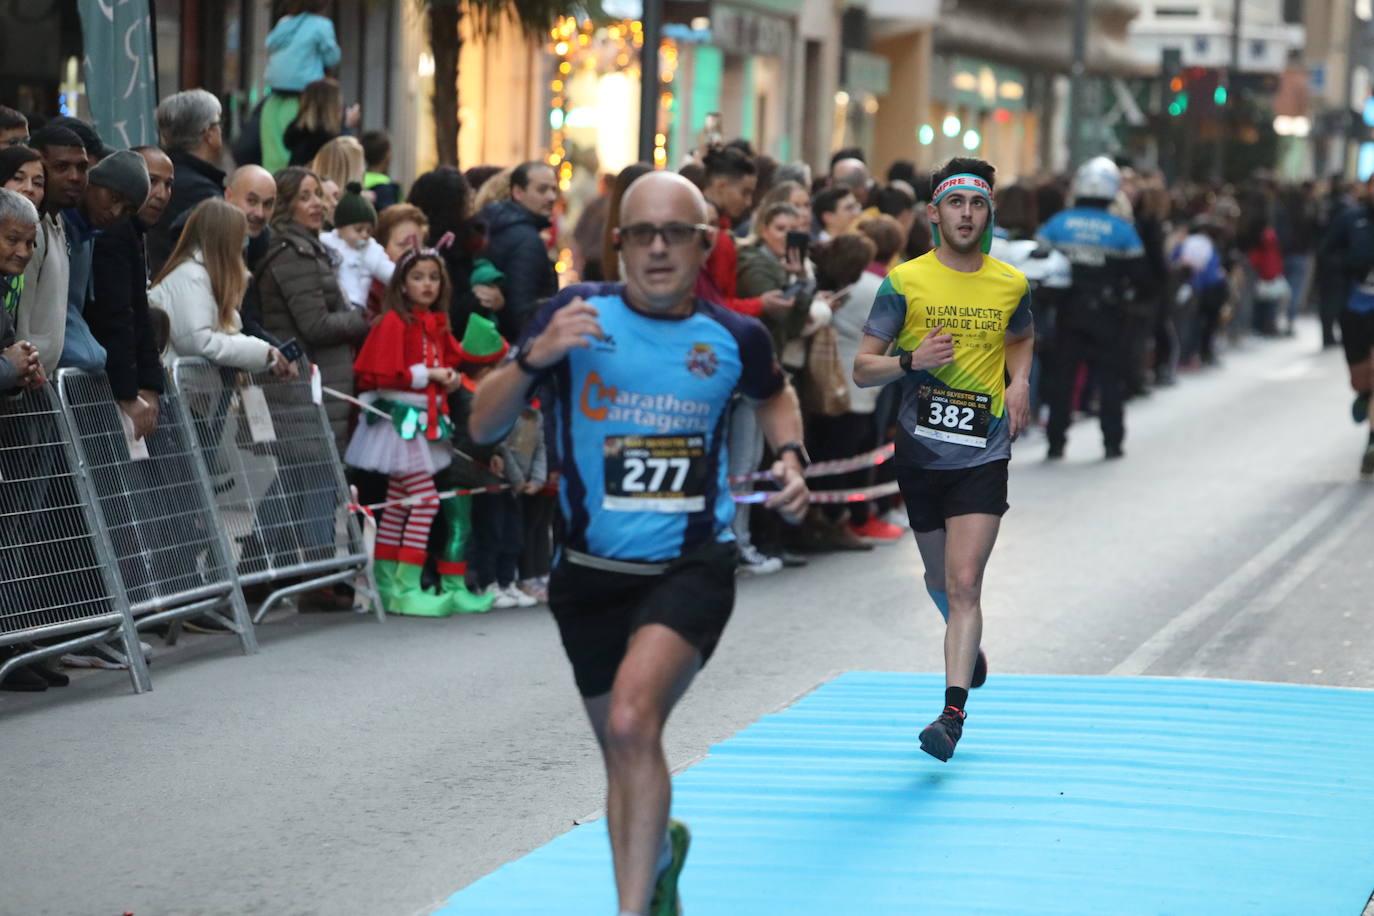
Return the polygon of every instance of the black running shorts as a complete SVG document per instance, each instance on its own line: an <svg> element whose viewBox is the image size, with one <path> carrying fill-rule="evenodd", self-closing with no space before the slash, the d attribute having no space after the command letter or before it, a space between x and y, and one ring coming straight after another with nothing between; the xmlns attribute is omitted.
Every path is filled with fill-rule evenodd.
<svg viewBox="0 0 1374 916"><path fill-rule="evenodd" d="M584 566L563 557L550 576L549 602L581 696L594 697L609 693L633 632L647 624L660 624L672 629L700 652L703 665L710 658L733 610L738 552L734 542L709 543L669 563L665 571L651 575L611 571Z"/></svg>
<svg viewBox="0 0 1374 916"><path fill-rule="evenodd" d="M944 529L946 519L959 515L976 514L1003 516L1008 509L1008 460L1002 459L963 469L929 469L898 465L897 478L913 531L921 533Z"/></svg>
<svg viewBox="0 0 1374 916"><path fill-rule="evenodd" d="M1374 349L1374 312L1358 312L1343 310L1340 317L1342 340L1348 365L1353 367L1369 360Z"/></svg>

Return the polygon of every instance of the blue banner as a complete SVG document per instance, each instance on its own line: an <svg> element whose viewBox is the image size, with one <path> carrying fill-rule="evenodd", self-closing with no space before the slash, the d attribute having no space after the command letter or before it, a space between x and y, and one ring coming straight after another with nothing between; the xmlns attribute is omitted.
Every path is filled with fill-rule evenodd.
<svg viewBox="0 0 1374 916"><path fill-rule="evenodd" d="M158 102L153 52L153 35L147 0L78 0L84 40L84 81L92 119L103 140L112 147L129 147L158 144L154 113Z"/></svg>

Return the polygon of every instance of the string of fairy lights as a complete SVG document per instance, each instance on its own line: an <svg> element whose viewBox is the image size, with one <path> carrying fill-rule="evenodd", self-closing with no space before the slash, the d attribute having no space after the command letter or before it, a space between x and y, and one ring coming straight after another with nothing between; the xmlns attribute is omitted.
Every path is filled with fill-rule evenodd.
<svg viewBox="0 0 1374 916"><path fill-rule="evenodd" d="M578 72L587 71L599 74L620 73L636 84L641 76L640 56L644 45L643 25L639 20L626 20L601 26L589 20L568 16L561 18L550 31L549 51L557 61L549 86L551 95L549 117L552 130L548 163L556 169L561 189L565 191L571 186L573 165L567 156L566 141L573 107L570 95L571 82ZM659 46L660 82L659 105L653 155L655 168L667 166L668 131L674 112L674 83L679 60L677 47L671 39L664 39Z"/></svg>
<svg viewBox="0 0 1374 916"><path fill-rule="evenodd" d="M601 77L618 73L636 87L641 79L641 57L644 43L643 24L635 19L605 24L566 15L550 29L548 49L556 61L550 80L549 122L551 127L550 148L547 161L555 170L560 190L566 192L572 187L574 165L568 150L569 131L580 126L599 126L595 122L575 121L587 111L578 107L573 100L573 83L580 73ZM652 160L656 168L665 168L668 160L668 132L674 113L674 83L679 62L678 50L673 40L665 39L659 45L659 107ZM572 251L561 247L555 265L560 275L571 265ZM614 113L614 117L632 117L628 111Z"/></svg>

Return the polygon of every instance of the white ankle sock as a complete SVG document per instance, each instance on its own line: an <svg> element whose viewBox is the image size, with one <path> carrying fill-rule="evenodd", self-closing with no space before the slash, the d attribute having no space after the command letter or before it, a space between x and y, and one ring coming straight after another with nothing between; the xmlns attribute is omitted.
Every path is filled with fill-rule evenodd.
<svg viewBox="0 0 1374 916"><path fill-rule="evenodd" d="M656 878L672 865L672 846L670 836L665 832L655 873Z"/></svg>

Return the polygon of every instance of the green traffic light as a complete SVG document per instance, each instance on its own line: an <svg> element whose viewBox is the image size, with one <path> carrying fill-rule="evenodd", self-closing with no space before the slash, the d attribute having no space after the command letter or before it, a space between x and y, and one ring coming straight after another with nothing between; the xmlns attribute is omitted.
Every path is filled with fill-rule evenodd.
<svg viewBox="0 0 1374 916"><path fill-rule="evenodd" d="M1187 111L1188 103L1188 96L1187 92L1180 92L1175 97L1168 107L1169 114L1176 117L1181 115Z"/></svg>
<svg viewBox="0 0 1374 916"><path fill-rule="evenodd" d="M1228 97L1228 89L1224 86L1218 86L1214 92L1214 101L1216 105L1222 105L1226 104Z"/></svg>

